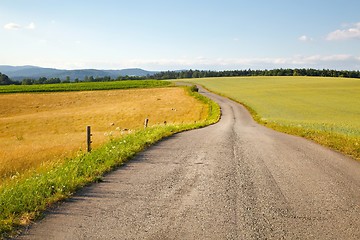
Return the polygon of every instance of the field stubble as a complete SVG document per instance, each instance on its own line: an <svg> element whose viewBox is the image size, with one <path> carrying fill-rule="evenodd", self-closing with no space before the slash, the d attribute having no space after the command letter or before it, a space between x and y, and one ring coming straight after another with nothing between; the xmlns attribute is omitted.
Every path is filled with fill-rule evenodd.
<svg viewBox="0 0 360 240"><path fill-rule="evenodd" d="M182 88L161 88L155 89L118 90L102 91L72 92L22 94L0 94L0 173L1 179L12 176L27 169L35 168L45 162L52 161L60 161L66 157L74 157L79 150L84 151L86 147L85 142L86 137L85 130L87 125L92 126L93 142L93 147L97 147L112 138L118 137L132 130L141 128L145 118L149 118L149 125L164 124L164 120L168 123L191 123L205 119L208 113L207 106L187 95Z"/></svg>

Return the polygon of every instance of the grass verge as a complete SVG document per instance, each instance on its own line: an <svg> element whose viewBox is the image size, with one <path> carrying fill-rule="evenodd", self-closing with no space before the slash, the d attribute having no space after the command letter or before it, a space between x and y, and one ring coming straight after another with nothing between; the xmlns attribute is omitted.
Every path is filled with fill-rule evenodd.
<svg viewBox="0 0 360 240"><path fill-rule="evenodd" d="M262 120L255 111L253 117L261 124L277 131L306 138L315 142L321 145L325 146L349 156L359 161L360 161L360 139L356 137L338 134L334 132L328 131L315 130L305 129L300 127L283 125L272 122L269 122ZM249 107L246 108L249 109Z"/></svg>
<svg viewBox="0 0 360 240"><path fill-rule="evenodd" d="M23 226L40 217L42 212L53 203L69 197L78 189L90 183L101 180L103 174L112 170L118 167L126 161L130 159L137 153L164 138L171 135L183 131L203 127L217 122L220 117L220 108L216 103L205 97L187 88L190 95L203 102L209 106L209 113L206 121L191 124L175 125L168 125L156 126L137 131L122 138L114 139L90 153L84 153L75 158L69 159L63 163L54 163L50 165L43 166L35 171L25 173L14 178L4 183L0 188L0 238L4 238L16 233L16 230Z"/></svg>

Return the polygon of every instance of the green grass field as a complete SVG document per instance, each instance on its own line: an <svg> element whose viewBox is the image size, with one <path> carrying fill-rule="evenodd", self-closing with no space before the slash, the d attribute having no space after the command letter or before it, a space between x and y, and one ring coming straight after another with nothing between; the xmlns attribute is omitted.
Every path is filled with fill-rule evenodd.
<svg viewBox="0 0 360 240"><path fill-rule="evenodd" d="M32 92L51 92L74 91L80 91L103 90L122 89L139 88L162 87L170 85L170 83L165 81L153 80L127 80L125 81L121 81L99 82L90 82L72 83L50 84L28 85L12 85L0 86L0 93L9 93Z"/></svg>
<svg viewBox="0 0 360 240"><path fill-rule="evenodd" d="M360 160L360 79L336 78L306 77L265 77L241 77L192 79L188 81L203 85L210 90L226 96L244 104L253 111L252 113L257 121L274 129L296 135L303 136L350 155Z"/></svg>

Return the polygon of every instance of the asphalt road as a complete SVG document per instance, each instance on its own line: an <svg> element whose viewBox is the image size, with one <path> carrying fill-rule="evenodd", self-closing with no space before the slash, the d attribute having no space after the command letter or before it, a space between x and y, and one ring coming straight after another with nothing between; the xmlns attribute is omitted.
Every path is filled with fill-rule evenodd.
<svg viewBox="0 0 360 240"><path fill-rule="evenodd" d="M222 109L222 117L220 123L201 129L177 134L155 145L142 153L123 167L105 177L103 182L86 187L72 198L51 211L44 219L34 224L20 239L360 239L360 163L356 161L306 140L273 131L255 123L247 111L240 105L222 97L206 92L201 88L202 93L210 97L219 103Z"/></svg>

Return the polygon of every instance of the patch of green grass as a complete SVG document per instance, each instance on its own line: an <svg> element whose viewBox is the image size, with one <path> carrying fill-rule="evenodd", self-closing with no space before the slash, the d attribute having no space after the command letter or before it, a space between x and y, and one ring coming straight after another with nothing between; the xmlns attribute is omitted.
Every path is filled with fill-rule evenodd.
<svg viewBox="0 0 360 240"><path fill-rule="evenodd" d="M74 91L81 91L104 90L120 89L139 88L148 88L163 87L168 86L172 83L166 81L152 80L128 80L124 81L120 81L100 82L90 82L72 83L50 84L26 85L14 85L0 86L0 93L13 93L36 92L51 92Z"/></svg>
<svg viewBox="0 0 360 240"><path fill-rule="evenodd" d="M214 92L219 93L243 104L249 109L255 120L276 130L307 138L356 158L360 159L360 79L338 78L308 77L265 77L241 77L219 78L195 79L188 80L202 85Z"/></svg>
<svg viewBox="0 0 360 240"><path fill-rule="evenodd" d="M220 109L218 105L209 99L187 88L190 95L191 95L207 104L210 110L208 117L205 121L192 124L180 125L166 125L156 126L137 131L122 138L117 139L113 139L108 143L89 153L83 153L73 159L69 159L63 163L54 163L15 177L3 184L0 188L0 238L7 236L18 228L41 216L41 212L45 210L48 206L58 201L69 197L78 189L92 182L96 182L101 181L102 175L120 166L126 161L132 158L137 153L163 138L178 132L202 127L217 122L220 117Z"/></svg>

